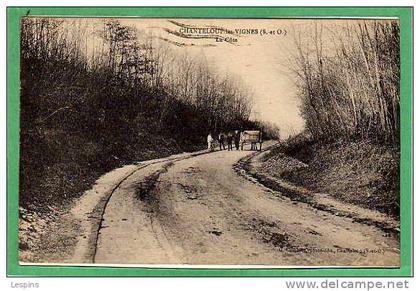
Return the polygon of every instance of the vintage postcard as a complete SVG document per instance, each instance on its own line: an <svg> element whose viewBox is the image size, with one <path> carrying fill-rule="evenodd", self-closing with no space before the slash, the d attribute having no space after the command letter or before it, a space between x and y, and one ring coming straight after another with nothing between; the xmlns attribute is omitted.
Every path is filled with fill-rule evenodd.
<svg viewBox="0 0 420 291"><path fill-rule="evenodd" d="M404 202L401 197L401 77L401 23L398 17L324 18L174 18L37 16L29 14L19 19L20 51L19 230L18 259L20 265L52 265L189 268L401 268L401 208Z"/></svg>

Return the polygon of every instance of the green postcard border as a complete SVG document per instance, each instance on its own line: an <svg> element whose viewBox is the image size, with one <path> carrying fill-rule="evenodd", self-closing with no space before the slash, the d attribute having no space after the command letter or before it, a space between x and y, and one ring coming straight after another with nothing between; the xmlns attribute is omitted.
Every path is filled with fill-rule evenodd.
<svg viewBox="0 0 420 291"><path fill-rule="evenodd" d="M40 276L49 277L58 276L79 277L114 276L143 276L152 277L159 276L196 277L212 276L223 277L230 276L275 277L285 276L290 277L312 277L327 276L334 277L343 276L408 277L413 275L412 257L413 253L412 203L412 160L413 72L413 7L407 7L124 7L7 7L7 14L7 276L24 277ZM185 18L273 18L366 17L396 17L400 19L401 81L401 165L400 173L401 213L401 267L392 269L376 268L365 268L287 269L224 269L126 268L104 267L42 266L23 266L18 264L18 216L19 150L19 61L19 18L28 14L34 16L102 17Z"/></svg>

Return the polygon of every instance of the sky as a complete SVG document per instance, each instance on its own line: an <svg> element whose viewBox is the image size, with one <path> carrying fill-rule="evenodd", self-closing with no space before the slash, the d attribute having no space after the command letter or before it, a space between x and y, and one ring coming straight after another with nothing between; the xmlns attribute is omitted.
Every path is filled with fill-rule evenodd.
<svg viewBox="0 0 420 291"><path fill-rule="evenodd" d="M179 32L183 28L167 19L129 19L120 22L134 27L143 32L151 33L157 38L163 38L169 40L168 42L175 50L197 56L205 56L208 61L212 63L221 74L233 74L242 79L246 86L250 88L252 93L253 109L251 117L274 123L280 128L280 134L284 137L302 130L304 126L304 122L299 113L299 101L296 95L296 91L292 75L288 73L288 66L287 59L294 48L290 30L291 20L233 19L175 19L177 23L200 28L211 27L217 27L235 31L235 29L249 29L242 35L218 34L224 37L231 37L238 40L234 43L230 43L230 38L217 43L214 39L187 39L168 33L166 29ZM201 36L206 34L200 33L190 33L194 36ZM180 48L172 42L186 44ZM266 32L275 31L275 34L264 34L264 28Z"/></svg>

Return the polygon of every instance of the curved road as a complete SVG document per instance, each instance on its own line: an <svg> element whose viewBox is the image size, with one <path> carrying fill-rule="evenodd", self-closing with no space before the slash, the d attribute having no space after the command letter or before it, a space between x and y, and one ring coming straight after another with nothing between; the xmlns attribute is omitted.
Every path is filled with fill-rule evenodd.
<svg viewBox="0 0 420 291"><path fill-rule="evenodd" d="M112 195L105 210L94 259L94 263L115 264L164 264L237 265L324 266L399 266L399 241L374 227L354 222L350 219L314 209L306 204L274 196L269 189L245 179L237 174L232 168L239 159L250 153L245 151L219 151L172 162L164 162L148 167L146 171L140 171L127 178Z"/></svg>

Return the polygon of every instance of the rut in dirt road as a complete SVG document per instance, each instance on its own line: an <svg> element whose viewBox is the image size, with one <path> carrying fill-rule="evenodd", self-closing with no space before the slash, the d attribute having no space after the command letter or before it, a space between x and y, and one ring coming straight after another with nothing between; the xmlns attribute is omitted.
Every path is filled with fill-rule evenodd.
<svg viewBox="0 0 420 291"><path fill-rule="evenodd" d="M359 224L346 217L338 217L326 212L317 210L304 203L293 201L286 197L275 197L271 190L238 175L232 168L236 162L250 153L243 151L220 151L164 164L151 165L146 172L140 171L127 178L112 195L103 216L103 221L98 240L95 263L120 264L140 264L259 265L298 266L399 266L399 241L373 226ZM147 193L141 192L147 182L147 177L153 177L152 187L147 188Z"/></svg>

